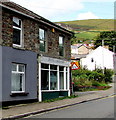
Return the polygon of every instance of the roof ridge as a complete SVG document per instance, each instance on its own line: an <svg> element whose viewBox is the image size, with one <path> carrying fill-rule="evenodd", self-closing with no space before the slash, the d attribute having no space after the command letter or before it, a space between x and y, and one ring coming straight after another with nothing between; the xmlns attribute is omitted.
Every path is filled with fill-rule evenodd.
<svg viewBox="0 0 116 120"><path fill-rule="evenodd" d="M3 5L7 5L9 7L13 8L17 10L16 7L13 7L16 6L21 9L26 11L25 12L31 13L29 15L31 16L36 16L37 18L44 18L35 13L34 12L10 0L7 0L8 2L2 2ZM13 6L13 5L15 5ZM18 10L18 11L20 11Z"/></svg>
<svg viewBox="0 0 116 120"><path fill-rule="evenodd" d="M72 37L73 36L73 32L70 31L66 29L61 27L47 19L37 14L32 11L27 9L28 8L23 7L20 5L16 3L9 0L7 0L7 2L1 2L1 0L0 1L0 5L2 3L2 6L8 9L14 10L15 12L19 12L19 14L22 14L26 16L36 20L40 22L44 23L48 25L57 28L55 29L59 29L68 33L69 35L70 33Z"/></svg>

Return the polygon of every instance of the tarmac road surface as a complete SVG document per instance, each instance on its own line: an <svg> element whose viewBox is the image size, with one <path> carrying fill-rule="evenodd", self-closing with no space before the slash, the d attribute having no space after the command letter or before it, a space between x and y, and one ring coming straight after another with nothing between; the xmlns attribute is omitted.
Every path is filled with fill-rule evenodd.
<svg viewBox="0 0 116 120"><path fill-rule="evenodd" d="M101 99L87 102L75 105L74 106L68 107L61 109L48 112L40 114L33 116L27 117L30 118L114 118L114 97L116 97L116 96L111 96L113 97L108 97Z"/></svg>

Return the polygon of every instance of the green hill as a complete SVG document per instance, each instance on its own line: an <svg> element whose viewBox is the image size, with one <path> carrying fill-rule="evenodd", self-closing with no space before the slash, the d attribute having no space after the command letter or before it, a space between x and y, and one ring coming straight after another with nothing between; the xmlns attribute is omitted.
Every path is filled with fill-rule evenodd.
<svg viewBox="0 0 116 120"><path fill-rule="evenodd" d="M82 42L86 41L91 42L91 40L92 40L102 31L110 31L114 30L114 20L112 19L91 19L87 20L82 20L70 21L56 22L56 24L58 24L63 27L72 31L75 32L75 37L77 38L73 39L72 43Z"/></svg>
<svg viewBox="0 0 116 120"><path fill-rule="evenodd" d="M59 22L61 23L65 23L63 24L68 25L76 30L77 28L77 32L79 30L101 30L99 31L113 30L114 28L114 20L112 19L90 19L88 20L81 20L73 21L69 21Z"/></svg>

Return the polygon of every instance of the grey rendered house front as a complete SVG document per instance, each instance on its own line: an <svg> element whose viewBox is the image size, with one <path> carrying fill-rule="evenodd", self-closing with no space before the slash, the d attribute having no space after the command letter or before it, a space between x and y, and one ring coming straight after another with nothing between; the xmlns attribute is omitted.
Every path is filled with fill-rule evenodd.
<svg viewBox="0 0 116 120"><path fill-rule="evenodd" d="M43 101L43 100L55 98L62 96L70 96L70 69L69 71L70 63L70 40L73 34L73 33L57 25L25 8L12 2L4 2L0 3L1 15L2 20L1 24L2 30L1 29L2 37L0 43L0 81L2 85L0 90L1 96L1 101L4 102L18 101L33 100Z"/></svg>

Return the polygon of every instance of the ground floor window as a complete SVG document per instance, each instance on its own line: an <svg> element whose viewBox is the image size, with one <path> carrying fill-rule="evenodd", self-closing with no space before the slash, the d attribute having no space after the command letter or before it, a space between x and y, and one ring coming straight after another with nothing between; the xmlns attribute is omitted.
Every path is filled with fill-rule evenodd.
<svg viewBox="0 0 116 120"><path fill-rule="evenodd" d="M24 92L25 90L25 65L24 64L20 64L12 63L12 70L11 83L11 91L14 92Z"/></svg>
<svg viewBox="0 0 116 120"><path fill-rule="evenodd" d="M42 86L42 90L49 90L49 70L41 70L41 74L42 82L41 81Z"/></svg>
<svg viewBox="0 0 116 120"><path fill-rule="evenodd" d="M59 66L59 79L60 85L60 89L64 89L64 67Z"/></svg>
<svg viewBox="0 0 116 120"><path fill-rule="evenodd" d="M58 86L57 82L58 84L57 75L57 71L50 71L50 90L57 90L58 88L58 87L57 84Z"/></svg>
<svg viewBox="0 0 116 120"><path fill-rule="evenodd" d="M68 83L69 85L68 81L69 83L68 79L69 75L68 72L68 68L66 66L66 89L68 89Z"/></svg>
<svg viewBox="0 0 116 120"><path fill-rule="evenodd" d="M64 90L68 89L68 78L69 80L68 75L68 67L53 65L47 64L43 64L42 62L41 67L41 86L42 90Z"/></svg>

